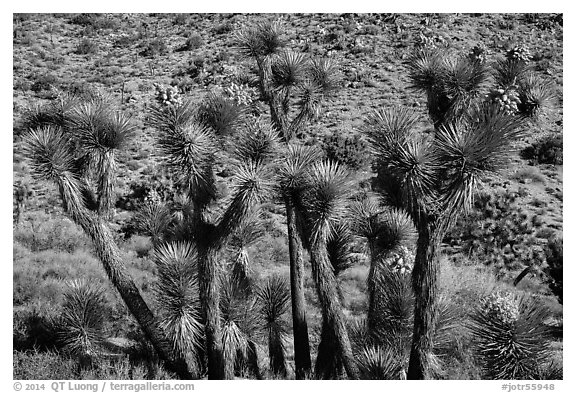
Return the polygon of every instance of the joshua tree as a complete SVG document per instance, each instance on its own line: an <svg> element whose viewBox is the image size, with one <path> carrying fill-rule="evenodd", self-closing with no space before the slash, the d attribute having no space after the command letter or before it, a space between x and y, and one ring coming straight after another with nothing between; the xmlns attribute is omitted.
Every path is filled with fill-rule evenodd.
<svg viewBox="0 0 576 393"><path fill-rule="evenodd" d="M209 104L197 114L190 102L160 106L153 109L151 122L158 132L158 143L160 151L168 165L177 176L178 185L185 192L189 202L182 219L171 237L194 242L197 253L199 288L206 338L206 350L208 358L208 375L210 379L221 379L225 377L225 367L222 356L222 326L220 310L220 293L219 276L221 269L218 255L238 227L271 188L271 173L269 164L274 153L277 139L275 130L259 121L240 129L241 119L230 115L226 106ZM217 189L216 172L217 158L227 155L232 159L234 172L231 195L224 201Z"/></svg>
<svg viewBox="0 0 576 393"><path fill-rule="evenodd" d="M162 327L171 340L174 351L186 359L190 370L196 379L200 376L201 364L200 354L202 346L203 328L200 316L201 308L199 303L196 256L196 251L193 244L184 242L171 242L158 245L154 251L153 259L156 264L158 280L155 291Z"/></svg>
<svg viewBox="0 0 576 393"><path fill-rule="evenodd" d="M343 365L341 357L336 344L336 337L332 327L327 320L323 319L321 331L321 336L315 366L315 373L317 378L322 379L336 379L342 372ZM336 278L343 272L352 266L354 262L351 246L352 244L352 235L347 225L340 223L335 225L327 243L327 247L328 257ZM339 285L337 288L340 301L343 302L343 297Z"/></svg>
<svg viewBox="0 0 576 393"><path fill-rule="evenodd" d="M378 199L375 195L368 195L362 199L354 201L350 207L350 219L352 231L359 237L367 243L368 253L370 257L370 268L367 279L368 299L367 327L370 332L375 333L379 325L380 314L378 306L381 302L379 295L378 285L382 282L385 269L389 269L387 260L402 247L412 247L415 236L414 228L410 218L405 212L399 209L382 206Z"/></svg>
<svg viewBox="0 0 576 393"><path fill-rule="evenodd" d="M266 282L261 285L256 294L260 307L260 311L261 317L264 322L264 329L268 339L268 347L269 353L270 369L274 375L285 378L287 374L286 366L284 341L287 329L286 324L283 318L288 310L288 303L290 295L289 288L287 281L279 276L276 275L269 278Z"/></svg>
<svg viewBox="0 0 576 393"><path fill-rule="evenodd" d="M307 123L319 116L322 101L329 99L339 86L339 74L335 63L327 59L316 59L310 60L300 53L285 50L280 26L277 22L261 21L238 32L236 39L242 52L250 58L256 61L258 72L258 86L261 97L268 105L272 123L283 142L288 143L296 136L300 135ZM301 173L301 169L318 157L311 156L309 150L299 150L289 147L288 158L294 161L287 163L293 171L286 174L282 181L281 191L286 210L288 231L291 274L292 307L296 373L296 379L302 379L310 372L311 366L308 332L306 319L303 286L303 262L302 247L297 230L295 208L300 191L298 178Z"/></svg>
<svg viewBox="0 0 576 393"><path fill-rule="evenodd" d="M414 131L419 118L408 110L396 109L378 111L369 118L365 130L376 158L374 166L377 172L374 182L375 189L385 195L389 204L402 208L412 217L418 233L415 264L412 277L415 296L414 330L408 375L410 379L429 378L429 360L437 315L437 285L438 263L436 256L440 242L458 215L467 210L471 204L476 187L483 177L504 167L513 149L513 144L523 133L524 121L537 117L555 99L550 85L525 69L525 57L517 47L493 67L496 85L491 94L484 95L490 75L483 56L472 55L454 58L445 52L423 50L417 53L409 62L409 74L414 88L427 93L429 114L435 129L428 134Z"/></svg>
<svg viewBox="0 0 576 393"><path fill-rule="evenodd" d="M168 368L176 372L182 378L191 378L183 357L175 356L163 331L127 270L120 256L120 252L114 240L110 229L101 214L106 213L113 197L113 183L115 163L114 151L123 148L133 133L134 129L123 115L106 110L99 102L85 103L79 109L67 101L60 124L42 125L29 131L24 137L24 153L29 160L34 177L53 181L58 188L64 210L74 222L80 226L92 240L97 254L109 278L153 345L161 359L165 361ZM98 185L95 191L89 184L92 180Z"/></svg>
<svg viewBox="0 0 576 393"><path fill-rule="evenodd" d="M309 250L313 276L322 310L323 323L327 324L333 331L337 351L336 356L341 358L347 374L350 379L357 379L359 375L353 356L339 294L335 273L329 258L328 247L328 242L335 232L336 224L341 221L346 199L345 195L347 190L348 174L344 168L335 163L326 161L321 161L313 164L308 173L308 185L302 199L303 223L307 246Z"/></svg>

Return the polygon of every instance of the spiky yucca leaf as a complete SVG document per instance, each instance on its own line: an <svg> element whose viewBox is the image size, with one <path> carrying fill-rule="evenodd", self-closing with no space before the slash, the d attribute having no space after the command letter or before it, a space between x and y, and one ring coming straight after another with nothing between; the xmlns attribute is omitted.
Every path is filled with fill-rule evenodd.
<svg viewBox="0 0 576 393"><path fill-rule="evenodd" d="M494 294L487 298L478 306L472 315L469 327L473 336L473 343L476 353L480 360L485 377L492 379L533 379L537 373L539 364L545 359L548 353L548 342L545 338L550 336L550 328L542 322L549 316L548 311L534 299L526 296L522 297L509 293L510 294Z"/></svg>
<svg viewBox="0 0 576 393"><path fill-rule="evenodd" d="M212 129L217 136L224 137L233 134L244 121L246 113L245 108L237 103L233 100L220 94L210 93L198 107L197 116L198 122L203 125Z"/></svg>
<svg viewBox="0 0 576 393"><path fill-rule="evenodd" d="M118 112L113 111L109 106L102 102L98 103L89 102L80 104L71 111L68 122L68 128L73 131L72 137L83 148L89 151L94 151L114 149L121 149L131 139L135 132L135 128L126 116Z"/></svg>
<svg viewBox="0 0 576 393"><path fill-rule="evenodd" d="M302 83L305 76L305 70L306 60L303 54L299 52L284 51L275 57L271 65L272 79L273 84L276 88L283 89L289 89L297 86Z"/></svg>
<svg viewBox="0 0 576 393"><path fill-rule="evenodd" d="M245 334L240 329L234 321L228 321L223 323L222 330L222 348L225 367L225 379L233 379L234 375L234 370L237 359L239 357L243 359L247 358L248 344L248 340Z"/></svg>
<svg viewBox="0 0 576 393"><path fill-rule="evenodd" d="M235 36L235 41L242 53L247 56L253 57L258 59L275 54L285 45L281 37L281 28L279 22L264 20L242 29Z"/></svg>
<svg viewBox="0 0 576 393"><path fill-rule="evenodd" d="M279 187L282 194L298 193L303 190L306 186L307 179L306 174L312 164L321 158L322 154L320 150L312 147L299 144L289 143L280 161L278 170L279 178Z"/></svg>
<svg viewBox="0 0 576 393"><path fill-rule="evenodd" d="M258 366L251 363L249 355L251 343L258 336L259 325L257 315L255 308L255 301L250 295L252 289L246 281L240 280L235 277L223 280L221 287L220 307L223 324L222 335L223 351L225 363L225 370L228 378L234 377L235 366L239 364L245 364L253 368Z"/></svg>
<svg viewBox="0 0 576 393"><path fill-rule="evenodd" d="M246 128L239 133L237 138L231 140L233 157L240 162L250 161L257 162L266 162L272 159L277 151L277 147L279 140L277 132L271 124L258 120L258 121L248 124Z"/></svg>
<svg viewBox="0 0 576 393"><path fill-rule="evenodd" d="M271 192L273 185L272 181L273 175L269 166L257 162L250 161L242 163L236 167L231 190L232 199L217 224L217 231L222 239L227 238L227 234L231 234L257 204L266 199Z"/></svg>
<svg viewBox="0 0 576 393"><path fill-rule="evenodd" d="M412 82L412 87L425 92L429 92L434 89L436 89L441 82L442 74L444 69L446 54L442 51L420 50L415 53L409 60L407 64L409 77Z"/></svg>
<svg viewBox="0 0 576 393"><path fill-rule="evenodd" d="M291 136L300 131L305 122L311 120L316 119L320 116L321 110L321 105L323 101L322 91L321 87L308 80L297 86L296 94L297 96L296 105L299 110L298 114L291 124Z"/></svg>
<svg viewBox="0 0 576 393"><path fill-rule="evenodd" d="M196 110L194 104L191 100L186 100L179 104L166 106L155 106L151 107L148 121L152 127L162 132L162 133L171 132L184 128L188 125L193 122L196 116Z"/></svg>
<svg viewBox="0 0 576 393"><path fill-rule="evenodd" d="M403 107L389 107L391 108L379 109L373 112L366 120L366 124L362 129L363 134L366 136L372 148L377 151L379 147L388 145L391 141L404 140L412 133L414 126L419 122L419 117L417 113L411 109Z"/></svg>
<svg viewBox="0 0 576 393"><path fill-rule="evenodd" d="M447 112L442 115L444 122L458 119L467 112L469 108L473 105L474 100L481 95L485 88L490 75L489 70L483 63L479 62L473 61L467 57L460 57L454 60L445 61L446 67L442 77L442 90L441 94L447 97L450 103Z"/></svg>
<svg viewBox="0 0 576 393"><path fill-rule="evenodd" d="M71 110L79 104L78 98L70 95L65 95L60 97L54 102L47 104L40 105L38 104L29 109L24 112L22 122L22 130L26 131L43 127L50 126L58 128L65 128L68 123Z"/></svg>
<svg viewBox="0 0 576 393"><path fill-rule="evenodd" d="M228 247L235 255L235 256L232 262L232 277L237 280L244 283L249 284L251 273L250 260L247 248L259 240L264 234L264 232L257 214L253 214L242 221L242 222L234 232L228 242Z"/></svg>
<svg viewBox="0 0 576 393"><path fill-rule="evenodd" d="M104 338L104 325L105 317L104 306L105 302L104 297L104 290L100 287L93 285L81 280L75 280L70 283L68 289L64 295L63 309L60 321L60 331L58 336L65 349L76 356L85 357L91 357L97 354Z"/></svg>
<svg viewBox="0 0 576 393"><path fill-rule="evenodd" d="M387 209L378 214L377 218L376 231L375 236L372 241L372 245L373 257L377 259L383 257L396 250L401 246L410 247L413 245L416 238L416 231L412 220L408 214L402 210L393 208Z"/></svg>
<svg viewBox="0 0 576 393"><path fill-rule="evenodd" d="M192 244L183 242L167 243L158 246L154 253L153 260L156 264L158 280L155 289L156 300L162 317L161 324L171 341L174 349L188 358L195 358L198 349L202 347L204 326L201 321L201 310L199 300L196 260L196 250Z"/></svg>
<svg viewBox="0 0 576 393"><path fill-rule="evenodd" d="M332 231L327 240L327 251L329 260L334 270L334 274L337 276L344 271L351 267L354 263L351 247L352 235L349 229L346 225L339 223L334 226Z"/></svg>
<svg viewBox="0 0 576 393"><path fill-rule="evenodd" d="M245 218L234 232L229 240L228 245L231 249L237 249L249 247L256 242L263 236L265 232L262 227L259 214L257 212Z"/></svg>
<svg viewBox="0 0 576 393"><path fill-rule="evenodd" d="M290 297L290 291L288 283L284 278L278 275L273 275L266 280L266 282L261 285L257 292L257 297L261 306L261 313L264 318L266 325L270 328L278 328L284 332L285 330L285 326L281 320L281 319L288 310Z"/></svg>
<svg viewBox="0 0 576 393"><path fill-rule="evenodd" d="M161 154L166 162L178 175L177 181L189 189L193 200L199 206L205 206L216 196L215 182L213 172L213 166L217 147L215 141L213 133L205 127L193 122L183 128L179 127L173 130L167 127L158 128L159 133L157 140Z"/></svg>
<svg viewBox="0 0 576 393"><path fill-rule="evenodd" d="M352 348L354 353L358 353L362 348L368 345L374 341L368 327L368 323L367 318L363 317L361 318L356 318L349 321L348 326L348 330L350 339L352 344Z"/></svg>
<svg viewBox="0 0 576 393"><path fill-rule="evenodd" d="M150 201L143 204L140 209L138 209L134 216L134 220L136 228L150 236L153 244L159 244L165 237L168 233L174 218L167 205L154 201Z"/></svg>
<svg viewBox="0 0 576 393"><path fill-rule="evenodd" d="M518 90L520 102L518 105L519 114L524 117L531 119L536 119L546 110L552 108L557 104L558 96L551 81L542 79L533 73L529 73L525 79L520 82Z"/></svg>
<svg viewBox="0 0 576 393"><path fill-rule="evenodd" d="M335 162L323 160L319 162L314 163L307 175L308 188L305 193L304 202L307 217L310 228L311 242L317 237L327 239L331 233L334 225L342 215L344 210L344 204L349 183L349 175L346 169L341 165Z"/></svg>
<svg viewBox="0 0 576 393"><path fill-rule="evenodd" d="M369 194L364 198L355 200L349 205L348 212L348 220L351 231L357 236L368 241L370 243L376 237L379 232L380 226L377 219L379 214L383 209L376 195Z"/></svg>
<svg viewBox="0 0 576 393"><path fill-rule="evenodd" d="M517 59L502 58L497 60L493 66L494 78L497 86L503 89L516 85L522 81L531 71L531 67L524 61Z"/></svg>
<svg viewBox="0 0 576 393"><path fill-rule="evenodd" d="M372 380L387 380L406 379L402 377L404 372L403 365L399 360L398 355L390 348L384 349L378 346L367 346L362 349L357 356L358 367L361 374L361 379Z"/></svg>
<svg viewBox="0 0 576 393"><path fill-rule="evenodd" d="M311 82L315 85L319 87L323 98L329 98L341 87L342 77L337 63L332 58L314 58L311 62L308 68L308 74Z"/></svg>
<svg viewBox="0 0 576 393"><path fill-rule="evenodd" d="M32 171L32 175L40 179L57 181L63 176L67 174L74 175L77 167L73 149L67 138L60 129L49 126L38 129L32 130L23 136L23 152L30 164Z"/></svg>
<svg viewBox="0 0 576 393"><path fill-rule="evenodd" d="M290 288L287 280L280 276L275 275L268 278L268 280L260 286L256 293L260 308L260 314L263 320L263 327L267 334L269 351L270 367L273 373L285 376L286 372L285 346L284 342L288 327L284 318L290 303Z"/></svg>
<svg viewBox="0 0 576 393"><path fill-rule="evenodd" d="M517 118L497 112L493 107L487 105L470 116L475 119L466 124L452 124L442 126L437 132L435 142L438 160L442 165L445 180L441 188L443 210L449 215L458 213L471 207L473 195L478 183L483 176L494 173L506 165L514 151L513 145L525 131L519 125L521 124Z"/></svg>
<svg viewBox="0 0 576 393"><path fill-rule="evenodd" d="M401 142L395 142L381 148L378 155L378 165L382 165L395 180L401 194L404 206L412 215L422 210L433 209L437 198L436 192L439 179L438 162L434 147L424 137L420 137Z"/></svg>
<svg viewBox="0 0 576 393"><path fill-rule="evenodd" d="M414 298L411 288L410 276L391 269L382 260L378 270L379 274L372 276L374 297L375 302L373 310L368 316L368 324L371 328L371 333L375 342L400 349L408 352L412 329Z"/></svg>

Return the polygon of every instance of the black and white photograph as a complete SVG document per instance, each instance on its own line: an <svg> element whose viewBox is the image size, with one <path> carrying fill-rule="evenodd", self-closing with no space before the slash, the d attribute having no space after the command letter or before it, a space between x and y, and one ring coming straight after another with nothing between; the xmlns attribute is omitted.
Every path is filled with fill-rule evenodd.
<svg viewBox="0 0 576 393"><path fill-rule="evenodd" d="M15 390L90 391L89 381L139 381L141 391L173 382L186 392L203 380L499 380L492 391L558 390L564 376L563 293L563 13L443 12L435 13L334 12L292 13L12 13L12 197L12 376ZM62 387L41 381L70 381Z"/></svg>

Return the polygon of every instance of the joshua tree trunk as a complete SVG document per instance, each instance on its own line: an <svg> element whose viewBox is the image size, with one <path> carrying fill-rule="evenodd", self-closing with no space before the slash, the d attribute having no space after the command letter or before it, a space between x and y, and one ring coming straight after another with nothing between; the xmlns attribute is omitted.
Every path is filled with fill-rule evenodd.
<svg viewBox="0 0 576 393"><path fill-rule="evenodd" d="M208 361L208 379L221 380L225 378L223 354L221 331L221 323L219 303L220 295L218 282L216 252L208 247L199 247L198 254L200 294L200 299L202 306L202 312L205 323L206 341L206 349Z"/></svg>
<svg viewBox="0 0 576 393"><path fill-rule="evenodd" d="M340 302L336 283L336 279L329 260L326 249L326 242L321 239L314 241L310 248L312 270L320 302L322 307L323 317L332 328L335 336L336 345L349 379L359 379L359 373L354 360L351 345L345 323L344 316Z"/></svg>
<svg viewBox="0 0 576 393"><path fill-rule="evenodd" d="M113 150L109 150L101 154L98 165L99 165L98 174L99 172L98 187L98 213L105 218L109 218L114 204L114 182L116 170L115 152Z"/></svg>
<svg viewBox="0 0 576 393"><path fill-rule="evenodd" d="M334 342L337 341L333 331L327 321L323 319L320 343L318 347L318 353L315 365L315 373L317 378L326 380L335 379L342 373L343 369L342 361L339 355L339 351L334 346Z"/></svg>
<svg viewBox="0 0 576 393"><path fill-rule="evenodd" d="M435 332L436 314L436 302L438 291L438 262L436 258L437 240L438 236L435 232L434 227L422 222L418 227L418 238L414 269L412 273L412 283L415 296L414 327L407 379L430 379L429 360L432 350L432 340Z"/></svg>
<svg viewBox="0 0 576 393"><path fill-rule="evenodd" d="M112 234L100 217L81 206L77 197L79 193L75 182L65 178L59 182L59 186L65 210L71 217L90 237L94 244L96 252L109 278L118 291L130 311L137 321L147 337L151 342L160 357L166 364L167 368L174 372L182 379L191 379L192 377L183 358L175 355L168 341L150 309L144 300L121 259L119 250L114 241Z"/></svg>
<svg viewBox="0 0 576 393"><path fill-rule="evenodd" d="M296 379L305 379L306 375L311 371L311 363L308 331L306 315L303 282L304 266L301 240L298 234L296 220L296 212L291 200L287 197L285 201L287 219L289 246L291 294L293 325L294 350L295 354L295 373Z"/></svg>
<svg viewBox="0 0 576 393"><path fill-rule="evenodd" d="M270 364L270 370L277 376L285 379L287 374L286 363L282 341L282 333L277 329L270 329L268 336L268 341Z"/></svg>

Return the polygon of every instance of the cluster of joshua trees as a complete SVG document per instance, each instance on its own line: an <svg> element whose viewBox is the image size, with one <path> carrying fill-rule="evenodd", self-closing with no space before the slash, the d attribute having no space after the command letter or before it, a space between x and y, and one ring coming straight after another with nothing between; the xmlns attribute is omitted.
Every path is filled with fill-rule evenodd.
<svg viewBox="0 0 576 393"><path fill-rule="evenodd" d="M269 116L255 116L247 107L213 95L198 108L188 101L159 104L149 112L149 123L155 131L158 154L172 174L179 194L169 202L151 198L135 217L141 229L149 234L154 244L154 259L158 267L157 313L146 303L127 270L107 221L113 212L118 151L126 148L135 131L128 118L102 100L62 99L48 114L38 110L27 119L37 125L24 136L24 145L33 173L56 184L66 213L90 236L106 273L166 367L182 378L229 379L243 367L259 378L256 344L259 338L254 315L263 316L272 372L286 377L283 340L288 330L282 321L291 300L295 378L338 378L344 371L349 379L367 378L366 358L395 364L383 377L396 378L405 372L409 379L434 378L434 347L442 314L438 299L438 252L442 238L460 214L470 207L474 192L483 177L503 167L525 126L555 99L548 84L533 73L518 48L511 50L506 57L490 65L477 49L471 55L457 56L447 50L420 48L407 65L413 87L426 94L431 127L414 111L402 108L386 108L369 115L361 131L370 146L374 172L371 192L351 193L351 172L342 164L325 160L320 150L302 143L301 137L340 87L338 67L332 59L313 59L285 48L278 23L259 22L236 34L239 50L257 65L257 86ZM247 247L261 235L258 210L265 201L280 202L285 208L290 264L289 284L278 276L256 286L251 278ZM350 244L364 241L370 262L366 323L349 324L343 310L336 276L350 265ZM398 332L387 328L386 292L395 285L405 285L410 277L413 296L413 326L404 335L406 348L393 347ZM307 253L322 312L322 333L313 372L304 293L305 258ZM395 272L389 262L400 254L414 257L413 271ZM224 253L236 255L229 267L222 261Z"/></svg>

